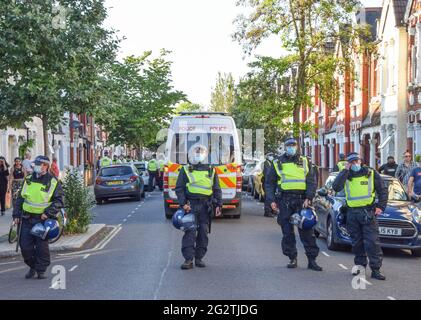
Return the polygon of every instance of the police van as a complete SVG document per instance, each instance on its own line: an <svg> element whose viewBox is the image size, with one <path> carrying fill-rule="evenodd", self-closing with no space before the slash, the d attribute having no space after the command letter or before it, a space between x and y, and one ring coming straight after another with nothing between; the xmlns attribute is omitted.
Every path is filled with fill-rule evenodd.
<svg viewBox="0 0 421 320"><path fill-rule="evenodd" d="M224 217L240 218L241 214L241 204L242 182L241 168L242 158L239 136L234 120L225 113L199 112L183 112L178 116L174 117L170 126L165 147L165 152L166 164L163 177L165 214L168 220L179 207L176 195L174 190L179 173L183 166L188 165L189 153L197 145L205 145L208 149L208 156L207 163L213 167L219 179L219 183L222 190L223 206L223 213Z"/></svg>

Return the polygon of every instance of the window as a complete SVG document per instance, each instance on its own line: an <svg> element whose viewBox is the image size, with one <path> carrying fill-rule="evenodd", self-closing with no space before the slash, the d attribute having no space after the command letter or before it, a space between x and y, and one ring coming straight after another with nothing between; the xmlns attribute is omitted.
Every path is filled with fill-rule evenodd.
<svg viewBox="0 0 421 320"><path fill-rule="evenodd" d="M394 201L408 201L409 199L408 195L406 193L401 184L398 180L385 180L385 183L388 189L388 199Z"/></svg>
<svg viewBox="0 0 421 320"><path fill-rule="evenodd" d="M132 174L133 172L132 168L129 166L122 166L118 167L109 167L101 169L101 171L100 176L105 177L119 176L128 175Z"/></svg>

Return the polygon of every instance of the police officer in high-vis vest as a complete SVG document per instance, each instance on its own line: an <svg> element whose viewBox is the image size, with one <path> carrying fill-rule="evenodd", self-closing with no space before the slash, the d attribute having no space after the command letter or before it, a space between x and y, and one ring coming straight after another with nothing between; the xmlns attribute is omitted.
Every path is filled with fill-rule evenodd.
<svg viewBox="0 0 421 320"><path fill-rule="evenodd" d="M207 252L209 226L211 217L210 210L212 205L216 208L215 215L220 216L222 212L222 191L220 187L218 177L214 169L208 164L208 153L207 148L203 145L198 145L192 149L189 155L189 161L190 165L183 167L178 177L175 190L180 206L187 212L191 212L195 213L198 229L197 231L186 231L182 240L182 253L185 261L180 267L185 270L193 268L193 259L195 259L195 266L202 268L206 266L202 260Z"/></svg>
<svg viewBox="0 0 421 320"><path fill-rule="evenodd" d="M149 178L148 191L151 192L155 190L155 187L158 181L158 172L159 174L158 167L158 160L157 162L156 157L155 153L152 157L152 159L148 161L147 168L149 174Z"/></svg>
<svg viewBox="0 0 421 320"><path fill-rule="evenodd" d="M105 157L101 158L100 165L101 168L112 165L112 161L109 157L109 153L108 151L104 151L104 156Z"/></svg>
<svg viewBox="0 0 421 320"><path fill-rule="evenodd" d="M386 278L380 271L382 264L382 252L379 240L379 228L377 218L385 209L387 205L388 196L388 192L382 178L374 169L361 165L362 161L358 154L354 152L348 155L347 160L348 162L344 170L339 173L332 186L335 192L345 191L347 208L346 217L346 227L351 237L353 252L355 255L355 265L359 267L354 269L353 274L357 276L360 272L360 267L366 268L368 255L370 267L372 271L371 277L380 280L385 280ZM378 201L376 203L376 193L378 197Z"/></svg>
<svg viewBox="0 0 421 320"><path fill-rule="evenodd" d="M56 219L58 212L63 206L63 191L60 183L53 175L49 173L50 161L48 157L42 156L38 156L35 160L34 172L30 175L26 177L15 206L13 216L16 224L22 222L20 241L20 245L24 261L30 268L29 272L24 276L28 279L35 277L36 274L39 279L46 279L45 273L50 263L50 256L48 240L44 240L31 234L31 230L34 225L48 219Z"/></svg>
<svg viewBox="0 0 421 320"><path fill-rule="evenodd" d="M340 172L345 169L345 167L347 163L346 159L345 154L341 153L339 155L339 161L335 166L333 169L333 172Z"/></svg>
<svg viewBox="0 0 421 320"><path fill-rule="evenodd" d="M298 153L298 144L295 139L291 138L285 141L286 152L277 160L275 160L267 177L265 183L267 200L271 202L272 209L275 211L279 209L279 212L277 220L282 229L283 236L282 243L282 250L284 255L289 257L290 261L287 268L297 268L297 255L296 240L294 230L294 225L290 222L291 217L294 213L298 213L304 208L308 208L315 195L317 187L316 174L310 161L306 157L302 156ZM317 271L322 271L322 269L316 262L319 251L313 229L307 230L299 229L300 238L304 246L308 262L308 268Z"/></svg>
<svg viewBox="0 0 421 320"><path fill-rule="evenodd" d="M158 184L160 191L163 191L163 181L165 165L165 160L163 159L161 159L159 160L158 161L159 172L158 177Z"/></svg>

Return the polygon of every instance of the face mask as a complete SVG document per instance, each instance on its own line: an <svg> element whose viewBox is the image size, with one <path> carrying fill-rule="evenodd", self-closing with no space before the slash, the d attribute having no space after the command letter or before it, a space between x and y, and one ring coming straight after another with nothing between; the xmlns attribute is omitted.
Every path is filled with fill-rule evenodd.
<svg viewBox="0 0 421 320"><path fill-rule="evenodd" d="M194 157L194 161L196 164L201 163L203 163L206 159L206 155L204 154L199 153L201 154L195 154Z"/></svg>
<svg viewBox="0 0 421 320"><path fill-rule="evenodd" d="M40 165L35 165L34 167L34 171L36 174L40 174L42 173L42 169Z"/></svg>
<svg viewBox="0 0 421 320"><path fill-rule="evenodd" d="M361 165L357 165L355 164L351 166L351 170L355 172L359 172L361 169Z"/></svg>
<svg viewBox="0 0 421 320"><path fill-rule="evenodd" d="M286 147L286 153L291 156L292 156L296 155L297 151L297 147Z"/></svg>
<svg viewBox="0 0 421 320"><path fill-rule="evenodd" d="M273 156L269 156L268 159L269 161L273 161L274 160Z"/></svg>

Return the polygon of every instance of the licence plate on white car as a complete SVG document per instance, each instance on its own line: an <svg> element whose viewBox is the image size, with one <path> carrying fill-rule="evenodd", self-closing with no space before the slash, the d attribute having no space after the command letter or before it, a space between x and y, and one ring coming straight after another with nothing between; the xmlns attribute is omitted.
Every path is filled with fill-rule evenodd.
<svg viewBox="0 0 421 320"><path fill-rule="evenodd" d="M396 228L379 227L379 233L380 235L393 236L401 236L402 234L402 229Z"/></svg>

